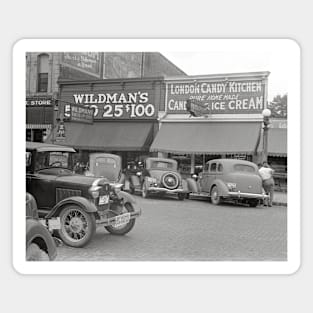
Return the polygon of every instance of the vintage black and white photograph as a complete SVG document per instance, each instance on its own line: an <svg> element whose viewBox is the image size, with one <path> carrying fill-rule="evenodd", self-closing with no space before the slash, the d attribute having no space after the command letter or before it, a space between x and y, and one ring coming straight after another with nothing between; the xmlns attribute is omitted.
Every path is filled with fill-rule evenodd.
<svg viewBox="0 0 313 313"><path fill-rule="evenodd" d="M24 48L24 77L23 104L19 103L19 111L23 110L24 126L20 124L19 135L26 156L23 183L26 187L26 195L21 192L15 195L26 200L26 235L26 246L18 253L24 256L26 264L64 265L75 261L110 263L126 261L124 267L137 262L171 262L172 266L193 263L207 266L218 263L245 264L274 264L282 269L292 258L292 226L289 218L290 166L287 142L290 130L290 95L293 91L287 61L296 63L300 60L283 53L285 45L293 47L293 41L281 41L277 39L263 44L261 40L245 40L240 44L234 40L220 42L204 40L206 48L194 46L192 40L186 40L186 50L180 44L177 49L174 42L162 44L159 49L145 49L129 40L123 49L107 44L86 52L88 45L74 46L72 50L59 44L56 51L50 43L41 45L39 39L33 50L28 42ZM301 105L293 95L293 108ZM299 214L299 207L292 207L293 214Z"/></svg>

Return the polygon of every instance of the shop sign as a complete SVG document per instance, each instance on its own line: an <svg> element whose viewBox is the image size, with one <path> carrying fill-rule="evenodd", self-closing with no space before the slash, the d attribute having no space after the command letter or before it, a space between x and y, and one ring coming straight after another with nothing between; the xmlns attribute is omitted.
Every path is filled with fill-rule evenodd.
<svg viewBox="0 0 313 313"><path fill-rule="evenodd" d="M64 52L63 55L63 61L62 59L63 64L67 66L83 72L100 78L101 60L101 54L96 52L86 52L80 53L68 52Z"/></svg>
<svg viewBox="0 0 313 313"><path fill-rule="evenodd" d="M48 104L50 107L53 103L52 102L52 98L42 97L35 97L33 98L27 98L26 101L26 106L47 106Z"/></svg>
<svg viewBox="0 0 313 313"><path fill-rule="evenodd" d="M94 109L94 119L156 119L157 115L156 105L154 103L152 91L137 90L136 91L120 92L92 93L74 93L72 101L76 104L83 105L88 107Z"/></svg>
<svg viewBox="0 0 313 313"><path fill-rule="evenodd" d="M169 113L187 113L187 100L193 100L201 107L206 108L207 114L257 114L262 112L266 101L265 96L265 82L263 79L255 80L240 80L240 81L228 79L216 81L199 79L200 80L192 80L187 81L183 80L179 82L167 82L166 87L166 111Z"/></svg>
<svg viewBox="0 0 313 313"><path fill-rule="evenodd" d="M209 114L207 107L201 103L198 103L194 100L188 100L190 99L186 100L186 110L193 116L197 117L201 116L205 116Z"/></svg>
<svg viewBox="0 0 313 313"><path fill-rule="evenodd" d="M65 104L64 109L64 120L74 122L79 122L91 124L93 123L93 119L94 109L79 105L69 104Z"/></svg>
<svg viewBox="0 0 313 313"><path fill-rule="evenodd" d="M57 128L56 137L56 142L64 142L66 137L65 134L65 127L63 122L62 121L58 124Z"/></svg>

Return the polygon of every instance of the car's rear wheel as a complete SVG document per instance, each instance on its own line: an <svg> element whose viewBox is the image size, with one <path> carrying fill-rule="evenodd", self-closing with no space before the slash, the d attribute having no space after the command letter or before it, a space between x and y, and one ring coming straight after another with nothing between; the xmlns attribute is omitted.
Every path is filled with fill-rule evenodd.
<svg viewBox="0 0 313 313"><path fill-rule="evenodd" d="M47 253L43 250L36 244L34 243L32 243L27 247L26 252L26 261L49 261L49 257Z"/></svg>
<svg viewBox="0 0 313 313"><path fill-rule="evenodd" d="M94 214L88 213L80 207L76 205L68 205L62 210L60 214L61 228L58 233L63 242L68 245L74 247L82 247L86 245L91 239L96 229L96 223Z"/></svg>
<svg viewBox="0 0 313 313"><path fill-rule="evenodd" d="M211 191L211 201L214 205L218 205L220 204L222 199L221 198L219 194L218 187L216 186L214 186Z"/></svg>
<svg viewBox="0 0 313 313"><path fill-rule="evenodd" d="M117 235L124 235L127 233L134 227L135 223L135 219L133 218L134 219L130 219L128 223L124 225L120 226L115 226L111 225L109 226L105 226L105 229L112 234ZM134 208L133 207L130 203L126 203L123 208L123 211L118 214L129 213L134 212ZM115 216L113 212L111 217Z"/></svg>

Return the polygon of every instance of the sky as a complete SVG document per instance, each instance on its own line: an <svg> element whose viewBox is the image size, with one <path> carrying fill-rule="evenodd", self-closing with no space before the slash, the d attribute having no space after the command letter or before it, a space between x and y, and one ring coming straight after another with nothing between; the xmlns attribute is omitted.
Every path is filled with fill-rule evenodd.
<svg viewBox="0 0 313 313"><path fill-rule="evenodd" d="M161 51L162 54L173 63L189 75L199 75L229 73L254 72L257 71L269 71L270 73L268 80L268 100L272 101L275 96L279 94L282 95L288 93L288 55L280 52L282 51L262 51L258 52L230 51L186 52L175 52Z"/></svg>

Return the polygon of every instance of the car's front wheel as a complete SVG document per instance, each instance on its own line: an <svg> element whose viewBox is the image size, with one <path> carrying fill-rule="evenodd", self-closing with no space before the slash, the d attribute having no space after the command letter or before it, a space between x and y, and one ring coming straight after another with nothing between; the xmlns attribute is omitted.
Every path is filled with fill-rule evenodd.
<svg viewBox="0 0 313 313"><path fill-rule="evenodd" d="M105 226L105 229L112 234L117 235L124 235L127 233L134 227L135 223L135 219L133 218L134 219L130 219L128 223L123 225L115 226L111 225L109 226ZM134 208L133 207L130 203L126 203L123 208L123 212L121 212L121 214L125 213L129 213L134 212ZM112 213L112 218L114 215L114 213Z"/></svg>
<svg viewBox="0 0 313 313"><path fill-rule="evenodd" d="M80 207L76 205L69 205L64 207L60 214L61 229L57 231L59 235L63 242L68 245L74 247L82 247L86 245L91 239L96 229L96 223L94 214L88 213Z"/></svg>
<svg viewBox="0 0 313 313"><path fill-rule="evenodd" d="M218 187L216 186L214 186L211 191L211 202L215 205L219 205L221 202L221 198L219 194Z"/></svg>

